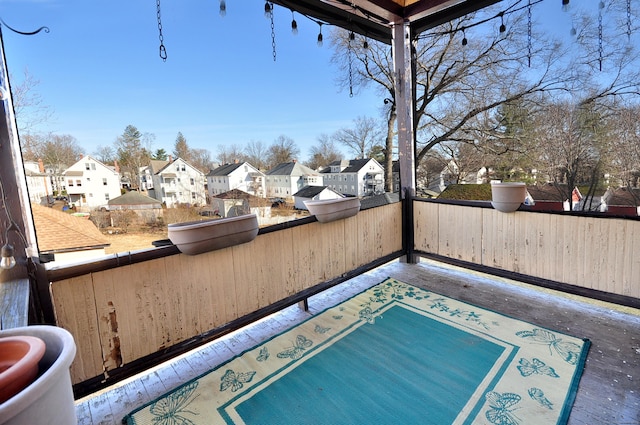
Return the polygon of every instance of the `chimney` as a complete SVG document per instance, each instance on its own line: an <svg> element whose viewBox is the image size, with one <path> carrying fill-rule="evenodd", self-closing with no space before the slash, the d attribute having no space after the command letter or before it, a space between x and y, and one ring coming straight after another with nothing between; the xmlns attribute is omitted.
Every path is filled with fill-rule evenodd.
<svg viewBox="0 0 640 425"><path fill-rule="evenodd" d="M79 160L81 160L85 157L84 156L83 154L79 154Z"/></svg>
<svg viewBox="0 0 640 425"><path fill-rule="evenodd" d="M238 162L239 162L237 158L235 159L234 160L234 164L238 164Z"/></svg>
<svg viewBox="0 0 640 425"><path fill-rule="evenodd" d="M43 165L43 160L39 158L38 161L39 170L42 174L43 173L45 172L44 163Z"/></svg>
<svg viewBox="0 0 640 425"><path fill-rule="evenodd" d="M172 163L173 162L173 158L172 155L169 155L168 158L169 163Z"/></svg>
<svg viewBox="0 0 640 425"><path fill-rule="evenodd" d="M120 168L118 164L117 160L114 160L114 168L117 173L120 173Z"/></svg>
<svg viewBox="0 0 640 425"><path fill-rule="evenodd" d="M294 160L292 161L294 164L298 162L297 161L296 159L292 159Z"/></svg>

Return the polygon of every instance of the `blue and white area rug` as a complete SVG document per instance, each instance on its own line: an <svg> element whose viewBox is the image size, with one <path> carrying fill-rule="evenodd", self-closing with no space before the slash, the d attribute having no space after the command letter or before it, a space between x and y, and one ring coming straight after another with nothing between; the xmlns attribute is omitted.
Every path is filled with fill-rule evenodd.
<svg viewBox="0 0 640 425"><path fill-rule="evenodd" d="M388 278L381 283L275 337L127 415L122 421L128 425L243 424L354 424L493 424L504 425L565 423L569 416L590 342L508 317Z"/></svg>

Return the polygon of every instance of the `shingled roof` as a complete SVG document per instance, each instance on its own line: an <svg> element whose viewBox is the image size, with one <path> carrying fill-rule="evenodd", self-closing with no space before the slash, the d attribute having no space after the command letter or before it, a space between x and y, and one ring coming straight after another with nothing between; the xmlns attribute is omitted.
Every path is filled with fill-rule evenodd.
<svg viewBox="0 0 640 425"><path fill-rule="evenodd" d="M86 218L76 217L70 214L36 204L32 204L32 209L38 244L39 252L65 252L89 249L103 248L111 245L107 240L91 221Z"/></svg>

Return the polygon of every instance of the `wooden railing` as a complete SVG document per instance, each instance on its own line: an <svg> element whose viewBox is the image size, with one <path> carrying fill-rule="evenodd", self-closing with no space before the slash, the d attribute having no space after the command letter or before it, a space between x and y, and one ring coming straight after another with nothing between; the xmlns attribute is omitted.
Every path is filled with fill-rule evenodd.
<svg viewBox="0 0 640 425"><path fill-rule="evenodd" d="M444 257L584 288L640 299L640 221L636 219L613 218L520 211L512 213L501 213L494 209L423 201L414 201L414 238L416 250Z"/></svg>
<svg viewBox="0 0 640 425"><path fill-rule="evenodd" d="M262 232L250 243L194 256L177 254L53 281L51 287L57 324L73 333L77 344L77 354L71 368L72 379L75 383L109 374L120 367L221 326L271 305L323 282L328 281L371 262L402 250L402 204L397 203L361 211L354 217L327 223L312 222L275 231Z"/></svg>

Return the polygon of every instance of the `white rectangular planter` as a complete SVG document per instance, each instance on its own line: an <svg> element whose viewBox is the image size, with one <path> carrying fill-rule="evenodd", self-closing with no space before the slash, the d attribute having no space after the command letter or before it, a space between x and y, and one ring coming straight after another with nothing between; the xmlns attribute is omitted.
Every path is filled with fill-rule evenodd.
<svg viewBox="0 0 640 425"><path fill-rule="evenodd" d="M168 225L168 236L172 243L175 244L182 253L190 255L194 255L252 241L257 236L259 228L256 214L249 214L236 217L171 224Z"/></svg>
<svg viewBox="0 0 640 425"><path fill-rule="evenodd" d="M311 215L315 215L317 220L320 222L328 222L353 216L357 214L361 207L360 199L355 197L346 197L344 198L321 200L314 200L304 201L305 204Z"/></svg>

